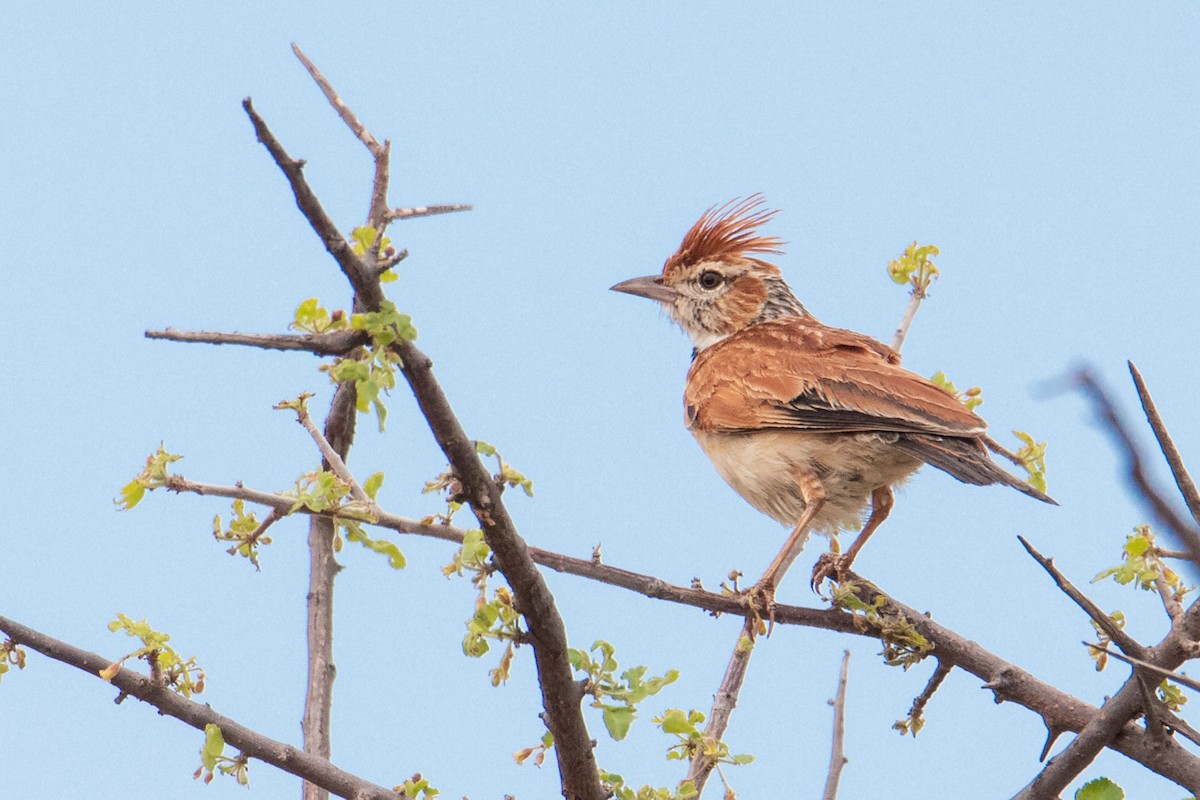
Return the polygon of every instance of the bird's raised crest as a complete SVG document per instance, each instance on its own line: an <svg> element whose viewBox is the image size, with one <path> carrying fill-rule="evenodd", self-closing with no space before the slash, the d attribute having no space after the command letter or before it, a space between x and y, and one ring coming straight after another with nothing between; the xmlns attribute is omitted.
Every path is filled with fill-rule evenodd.
<svg viewBox="0 0 1200 800"><path fill-rule="evenodd" d="M741 258L756 260L752 254L782 254L785 242L778 237L758 234L759 228L776 215L777 211L761 208L766 200L760 192L745 198L738 198L708 209L685 235L678 250L666 261L663 272L665 276L674 271L702 261Z"/></svg>

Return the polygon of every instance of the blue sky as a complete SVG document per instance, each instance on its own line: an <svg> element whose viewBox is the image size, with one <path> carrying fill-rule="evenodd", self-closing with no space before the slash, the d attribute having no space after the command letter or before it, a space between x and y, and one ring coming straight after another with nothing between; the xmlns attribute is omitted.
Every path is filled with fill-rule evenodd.
<svg viewBox="0 0 1200 800"><path fill-rule="evenodd" d="M304 521L281 522L259 575L225 555L208 530L225 503L155 494L132 513L116 513L110 500L161 440L184 457L179 471L196 480L284 490L317 459L303 431L270 405L309 389L325 404L332 391L313 357L145 341L146 327L281 331L306 296L345 306L345 283L296 210L285 182L254 137L239 101L250 95L344 229L363 221L371 164L288 50L298 41L377 136L393 140L393 203L474 202L473 213L396 224L391 236L411 252L390 295L413 320L464 425L534 479L536 496L510 505L529 542L578 556L601 544L607 562L686 584L694 575L714 587L732 567L757 576L787 535L726 488L683 427L680 398L690 345L650 304L606 291L615 281L656 271L705 207L760 190L780 213L768 230L791 243L779 262L800 299L824 322L889 339L907 298L883 269L914 238L940 246L943 275L904 346L907 366L985 388L982 412L999 436L1019 427L1049 441L1051 509L1009 490L966 487L931 469L914 478L856 566L890 593L1063 689L1096 704L1126 678L1119 666L1097 674L1079 643L1092 628L1016 543L1022 533L1080 584L1116 560L1123 536L1147 514L1129 499L1110 447L1079 396L1048 390L1070 368L1090 362L1135 410L1123 362L1139 364L1184 454L1200 459L1200 434L1191 422L1200 168L1198 10L1180 2L1140 8L865 4L833 9L787 3L524 5L109 2L9 7L0 26L0 255L10 334L0 411L9 422L4 475L11 488L0 613L114 658L127 645L104 627L117 611L148 619L208 668L207 703L267 734L297 742L303 691ZM459 648L472 588L441 576L449 545L401 540L410 567L398 574L367 552L345 551L337 598L336 763L389 786L420 770L448 797L557 797L554 771L514 765L509 754L541 737L531 655L521 651L507 687L487 685L493 659L467 660ZM842 648L852 649L844 797L1009 796L1035 773L1045 731L1033 713L993 702L974 677L954 672L929 706L926 728L915 741L892 733L933 666L885 668L873 642L789 627L758 648L727 741L758 760L729 774L741 797L818 796L827 765L831 698ZM233 782L192 783L201 734L129 702L117 708L100 682L37 657L0 686L0 775L12 795L243 797ZM595 717L599 763L639 783L673 784L681 775L648 718L667 707L708 709L738 624L552 573L573 644L612 640L622 664L681 670L682 679L646 704L628 742L610 743ZM350 464L362 475L385 470L384 506L411 517L439 510L419 487L445 465L406 391L395 392L385 436L364 424ZM1156 642L1166 625L1152 597L1100 584L1088 590L1104 608L1125 610L1134 635ZM1086 776L1111 775L1136 798L1184 795L1116 755L1103 755ZM250 773L255 797L295 797L296 781L257 764ZM779 592L781 601L817 605L803 580L819 547L811 545Z"/></svg>

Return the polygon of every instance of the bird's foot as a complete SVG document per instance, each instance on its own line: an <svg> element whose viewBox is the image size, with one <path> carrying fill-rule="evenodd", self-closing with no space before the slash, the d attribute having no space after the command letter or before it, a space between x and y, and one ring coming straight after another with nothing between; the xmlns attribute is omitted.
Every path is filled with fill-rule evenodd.
<svg viewBox="0 0 1200 800"><path fill-rule="evenodd" d="M844 554L826 552L819 557L813 569L810 585L814 593L820 594L820 588L824 581L831 578L837 583L842 583L846 576L852 563L852 558Z"/></svg>
<svg viewBox="0 0 1200 800"><path fill-rule="evenodd" d="M761 580L747 591L747 596L750 607L761 619L767 621L767 628L766 633L769 638L775 623L774 616L776 611L775 588L773 584Z"/></svg>

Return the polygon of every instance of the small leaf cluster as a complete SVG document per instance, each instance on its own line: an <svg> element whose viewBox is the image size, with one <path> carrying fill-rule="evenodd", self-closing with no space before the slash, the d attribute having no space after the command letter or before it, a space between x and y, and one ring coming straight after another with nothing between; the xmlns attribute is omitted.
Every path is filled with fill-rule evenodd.
<svg viewBox="0 0 1200 800"><path fill-rule="evenodd" d="M437 524L451 525L455 514L463 507L464 497L461 483L453 471L448 469L432 480L426 482L422 490L423 495L445 491L447 495L447 512L427 516L422 519L422 524Z"/></svg>
<svg viewBox="0 0 1200 800"><path fill-rule="evenodd" d="M658 693L662 688L678 679L680 673L673 668L660 677L646 678L647 666L638 666L625 670L618 681L615 674L619 664L614 657L615 649L608 641L596 640L589 651L573 648L567 649L572 668L587 674L583 691L593 697L592 707L601 708L604 723L611 738L618 741L624 739L636 715L637 704L649 697Z"/></svg>
<svg viewBox="0 0 1200 800"><path fill-rule="evenodd" d="M982 391L981 387L976 386L960 391L951 380L947 377L943 371L937 371L929 380L961 402L971 412L983 404Z"/></svg>
<svg viewBox="0 0 1200 800"><path fill-rule="evenodd" d="M7 639L0 644L0 679L14 666L20 669L24 669L26 662L26 652L11 639Z"/></svg>
<svg viewBox="0 0 1200 800"><path fill-rule="evenodd" d="M482 530L474 529L465 532L464 541L451 562L442 568L445 576L471 574L471 581L478 591L473 615L466 622L467 631L462 644L464 654L478 659L491 650L488 639L505 643L505 650L497 666L489 671L492 685L497 687L508 679L516 646L523 642L524 632L521 628L521 614L516 610L513 595L507 586L497 587L489 599L488 580L495 570L490 560L491 551L484 539Z"/></svg>
<svg viewBox="0 0 1200 800"><path fill-rule="evenodd" d="M198 665L195 657L184 660L175 649L169 645L170 635L153 629L145 619L135 621L123 613L118 613L116 618L107 625L111 632L123 631L127 635L141 640L143 646L131 652L99 672L100 678L111 682L126 661L132 658L144 658L150 665L152 679L186 697L204 691L205 673Z"/></svg>
<svg viewBox="0 0 1200 800"><path fill-rule="evenodd" d="M289 325L290 328L314 334L322 334L349 329L349 321L343 309L337 309L331 313L321 305L318 298L312 297L306 299L300 303L295 312L293 320Z"/></svg>
<svg viewBox="0 0 1200 800"><path fill-rule="evenodd" d="M130 510L138 504L147 492L166 486L169 478L169 464L180 460L182 456L166 452L164 444L160 443L158 450L149 456L141 473L121 489L121 493L113 502L122 510Z"/></svg>
<svg viewBox="0 0 1200 800"><path fill-rule="evenodd" d="M1156 590L1160 578L1175 601L1182 601L1185 595L1197 588L1186 586L1179 575L1164 562L1161 551L1156 545L1154 535L1149 525L1136 526L1133 534L1128 536L1122 550L1122 563L1103 570L1094 577L1092 583L1111 577L1121 585L1133 585L1144 590Z"/></svg>
<svg viewBox="0 0 1200 800"><path fill-rule="evenodd" d="M1091 623L1098 637L1099 648L1088 645L1088 655L1096 661L1095 671L1103 671L1108 662L1108 655L1107 650L1111 642L1111 638L1104 628L1093 619ZM1117 610L1108 615L1114 625L1119 629L1124 629L1126 622L1126 617L1122 611Z"/></svg>
<svg viewBox="0 0 1200 800"><path fill-rule="evenodd" d="M1156 689L1156 693L1159 699L1173 712L1178 712L1182 710L1182 706L1187 703L1187 698L1179 686L1170 682L1166 679L1163 679Z"/></svg>
<svg viewBox="0 0 1200 800"><path fill-rule="evenodd" d="M890 666L899 666L905 670L924 659L933 650L934 644L924 637L902 614L885 610L886 598L880 593L868 604L857 595L858 582L850 581L832 588L831 599L833 606L845 609L853 615L854 623L861 631L874 630L884 645L882 653L885 663Z"/></svg>
<svg viewBox="0 0 1200 800"><path fill-rule="evenodd" d="M901 736L910 735L915 738L924 727L925 721L921 712L912 713L902 720L898 720L893 724L892 729L898 731Z"/></svg>
<svg viewBox="0 0 1200 800"><path fill-rule="evenodd" d="M364 413L374 408L378 421L380 431L384 431L387 412L382 396L395 387L395 373L402 361L390 346L398 340L414 340L418 335L409 315L398 312L393 302L384 300L378 311L352 314L350 321L350 329L365 331L371 342L350 355L321 366L335 384L354 382L356 390L356 407L359 412Z"/></svg>
<svg viewBox="0 0 1200 800"><path fill-rule="evenodd" d="M205 725L205 741L200 752L202 761L201 765L192 776L196 779L203 777L204 784L212 783L215 773L234 776L240 785L248 787L248 756L241 752L235 757L224 756L225 741L220 727L212 722Z"/></svg>
<svg viewBox="0 0 1200 800"><path fill-rule="evenodd" d="M377 256L381 255L386 259L392 259L397 258L395 249L391 244L390 238L383 236L379 237L378 246L376 242L377 232L373 226L367 225L355 228L351 234L351 247L355 255L362 256L371 251ZM379 275L380 283L389 283L397 280L398 276L389 268Z"/></svg>
<svg viewBox="0 0 1200 800"><path fill-rule="evenodd" d="M522 765L532 756L534 765L539 767L543 764L547 753L554 745L554 739L553 735L550 731L546 731L538 745L524 748L513 754L514 759L518 765Z"/></svg>
<svg viewBox="0 0 1200 800"><path fill-rule="evenodd" d="M255 569L261 571L261 567L258 560L258 546L272 543L271 537L260 532L261 524L253 511L246 513L243 499L235 499L232 503L232 517L228 528L224 527L221 516L215 514L213 522L213 536L219 541L232 543L226 552L232 555L238 555L247 559L254 565Z"/></svg>
<svg viewBox="0 0 1200 800"><path fill-rule="evenodd" d="M915 240L899 258L890 261L887 268L889 276L898 284L911 284L913 293L923 295L940 273L936 265L932 262L931 257L940 255L940 250L934 245L920 245Z"/></svg>
<svg viewBox="0 0 1200 800"><path fill-rule="evenodd" d="M1106 777L1101 777L1088 782L1078 789L1074 796L1074 800L1124 800L1125 794L1121 787Z"/></svg>
<svg viewBox="0 0 1200 800"><path fill-rule="evenodd" d="M1047 490L1045 454L1047 441L1038 442L1029 434L1023 431L1014 430L1013 434L1022 442L1021 448L1017 450L1015 454L1028 474L1027 480L1029 484L1043 493Z"/></svg>
<svg viewBox="0 0 1200 800"><path fill-rule="evenodd" d="M411 799L420 797L429 800L438 796L440 791L429 784L429 781L423 777L420 773L416 773L402 784L394 787L393 790L402 796Z"/></svg>
<svg viewBox="0 0 1200 800"><path fill-rule="evenodd" d="M727 744L703 733L698 726L706 721L706 716L700 711L693 709L685 713L680 709L668 709L664 714L652 720L663 732L674 736L680 741L671 747L667 756L669 760L691 760L698 755L704 756L718 764L744 765L754 761L754 756L746 754L732 755Z"/></svg>
<svg viewBox="0 0 1200 800"><path fill-rule="evenodd" d="M502 489L506 487L520 487L528 497L533 497L533 482L522 473L506 463L494 446L482 440L477 440L475 444L477 453L483 456L494 456L497 460L499 468L493 479Z"/></svg>
<svg viewBox="0 0 1200 800"><path fill-rule="evenodd" d="M663 787L657 788L645 785L638 789L626 786L624 779L620 774L608 772L602 769L600 773L600 778L612 796L619 800L690 800L699 796L693 781L687 780L682 782L674 789Z"/></svg>

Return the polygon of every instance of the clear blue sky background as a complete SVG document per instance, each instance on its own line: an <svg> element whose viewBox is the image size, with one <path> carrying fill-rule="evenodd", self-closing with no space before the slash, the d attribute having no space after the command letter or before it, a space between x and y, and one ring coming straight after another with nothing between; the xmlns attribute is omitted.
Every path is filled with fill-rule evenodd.
<svg viewBox="0 0 1200 800"><path fill-rule="evenodd" d="M1127 677L1119 666L1097 674L1079 642L1092 627L1017 545L1023 533L1081 584L1116 559L1124 535L1147 516L1128 496L1113 453L1080 397L1044 389L1081 361L1094 364L1134 409L1123 361L1139 363L1184 453L1200 461L1200 432L1193 423L1200 164L1198 12L1192 4L972 7L962 4L855 4L829 11L793 3L553 4L72 3L10 5L0 21L0 253L8 335L0 409L7 424L0 613L115 658L130 644L104 627L117 611L147 618L208 669L207 703L271 736L298 742L304 678L305 521L281 522L258 575L211 539L210 521L227 503L155 494L133 513L116 513L111 499L162 439L192 479L282 490L317 460L309 439L273 402L314 390L322 409L332 391L311 356L147 342L146 327L281 331L306 296L345 306L345 283L304 222L239 105L250 95L343 228L360 225L367 203L370 159L328 107L287 47L300 42L377 136L394 141L394 203L474 202L473 213L397 224L391 235L411 252L390 292L414 321L465 426L534 478L537 497L510 501L523 534L534 544L584 557L599 543L608 562L686 584L694 575L714 587L732 567L757 576L786 534L725 487L682 426L680 396L690 345L648 303L606 291L615 281L655 271L706 206L760 190L781 213L768 231L792 242L780 263L798 295L822 321L889 338L907 297L883 269L913 238L941 246L943 277L909 335L907 365L985 389L983 412L1000 436L1017 426L1048 440L1053 509L1006 490L966 487L931 469L913 480L857 567L891 593L1048 681L1096 704ZM494 658L465 659L459 647L473 589L439 574L453 552L445 543L407 539L402 574L371 554L348 549L338 584L335 762L388 786L420 770L449 798L557 797L554 769L515 766L509 754L541 737L531 653L520 652L507 687L487 685ZM975 678L955 671L929 706L926 728L915 741L888 730L925 684L932 663L903 672L881 665L877 642L788 627L758 648L727 741L758 760L729 774L741 798L818 797L828 761L831 698L842 648L853 650L843 797L1008 797L1035 773L1044 733L1039 717L1014 705L997 706ZM192 782L201 735L60 665L37 657L0 685L0 783L11 797L246 797L232 781ZM623 664L681 669L681 680L647 703L627 743L611 743L594 717L600 763L636 782L673 783L682 775L648 718L668 707L708 709L739 624L570 577L549 574L575 645L610 639ZM362 474L385 470L384 505L412 517L440 508L418 489L445 465L405 388L393 394L387 435L366 422L350 463ZM1166 625L1153 597L1106 584L1089 590L1105 609L1125 609L1134 635L1156 642ZM1137 799L1186 794L1118 756L1103 755L1086 775L1111 775ZM251 774L253 797L296 798L298 781L256 763ZM819 605L805 583L818 542L780 590L781 601Z"/></svg>

